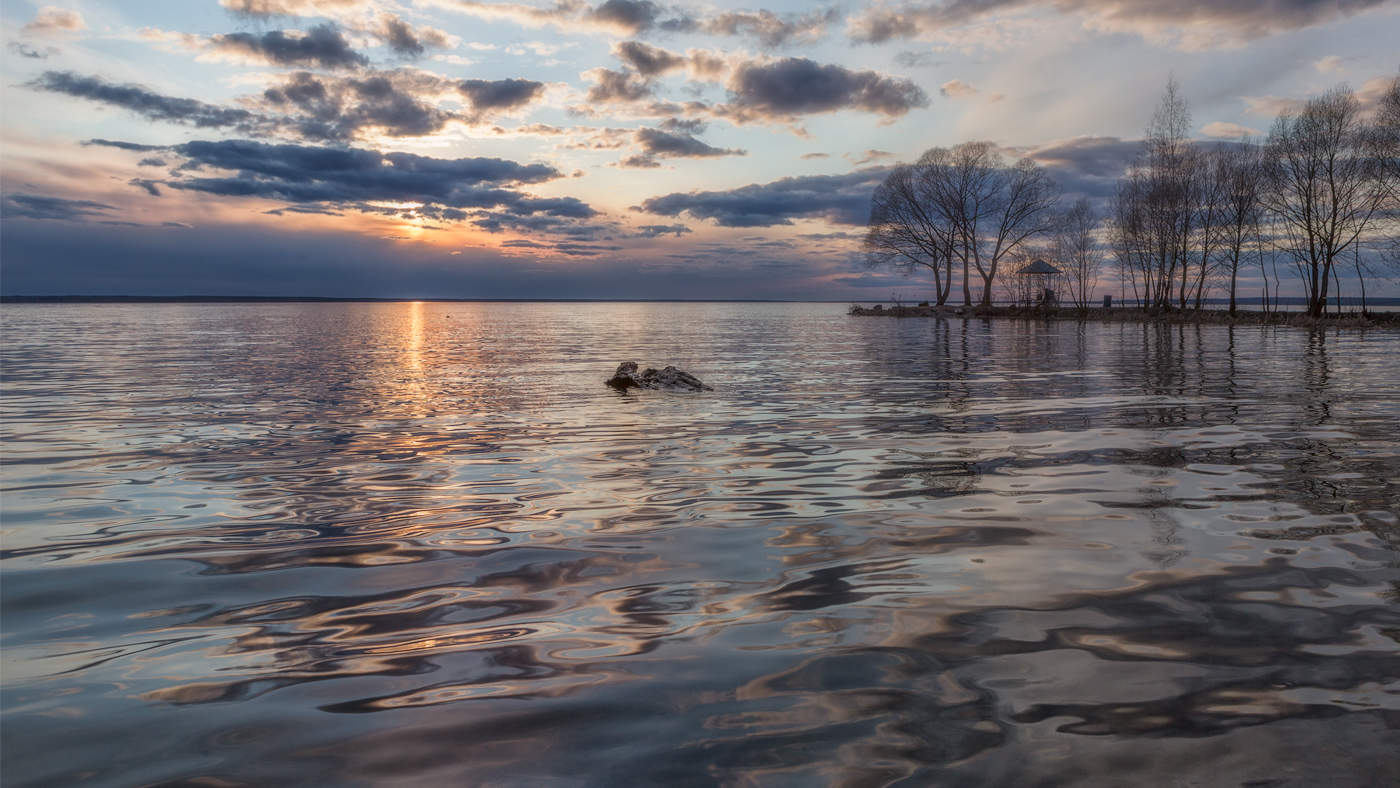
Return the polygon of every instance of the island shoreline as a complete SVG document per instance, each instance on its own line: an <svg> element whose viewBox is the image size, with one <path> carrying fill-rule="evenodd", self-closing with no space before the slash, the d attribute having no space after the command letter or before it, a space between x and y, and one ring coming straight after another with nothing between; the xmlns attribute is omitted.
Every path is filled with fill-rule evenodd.
<svg viewBox="0 0 1400 788"><path fill-rule="evenodd" d="M1233 313L1226 310L1167 310L1132 307L1103 308L978 306L891 306L877 305L870 308L852 304L847 313L852 316L997 318L1006 319L1175 324L1188 325L1255 325L1309 328L1400 328L1400 312L1347 312L1314 317L1302 312L1239 310Z"/></svg>

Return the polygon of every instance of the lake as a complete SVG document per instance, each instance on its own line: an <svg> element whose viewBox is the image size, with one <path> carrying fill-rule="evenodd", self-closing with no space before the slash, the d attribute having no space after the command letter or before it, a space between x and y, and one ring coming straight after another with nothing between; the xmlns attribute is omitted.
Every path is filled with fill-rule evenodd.
<svg viewBox="0 0 1400 788"><path fill-rule="evenodd" d="M848 317L842 304L652 303L7 304L3 313L3 620L3 769L5 785L654 785L1383 785L1400 779L1400 332ZM621 360L683 367L714 387L713 393L614 392L601 384Z"/></svg>

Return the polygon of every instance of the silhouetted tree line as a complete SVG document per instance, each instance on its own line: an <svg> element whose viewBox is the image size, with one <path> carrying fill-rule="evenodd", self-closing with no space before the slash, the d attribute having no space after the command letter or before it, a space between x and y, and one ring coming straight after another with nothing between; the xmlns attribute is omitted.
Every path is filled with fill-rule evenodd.
<svg viewBox="0 0 1400 788"><path fill-rule="evenodd" d="M1366 117L1354 92L1342 85L1278 115L1266 139L1207 144L1189 139L1191 112L1172 79L1146 130L1142 152L1119 183L1106 216L1098 216L1086 199L1061 211L1059 190L1041 166L1027 158L1010 163L987 141L927 150L914 164L896 166L874 193L865 249L869 266L890 266L907 273L926 267L933 274L938 305L947 303L960 270L964 305L971 305L970 272L981 278L981 304L990 306L994 286L1009 264L1041 251L1066 273L1071 299L1082 308L1092 299L1103 260L1111 256L1123 286L1139 302L1153 309L1198 309L1213 288L1227 288L1230 312L1235 312L1239 279L1249 263L1258 265L1265 284L1265 304L1279 293L1278 259L1290 263L1304 285L1310 315L1320 316L1339 285L1338 268L1350 263L1360 284L1364 308L1366 277L1375 273L1360 253L1364 244L1381 253L1371 259L1400 264L1400 76L1391 80L1372 116Z"/></svg>

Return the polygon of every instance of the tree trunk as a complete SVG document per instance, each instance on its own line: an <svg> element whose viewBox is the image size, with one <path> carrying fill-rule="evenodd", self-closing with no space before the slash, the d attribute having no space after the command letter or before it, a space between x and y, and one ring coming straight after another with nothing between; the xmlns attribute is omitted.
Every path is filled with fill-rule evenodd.
<svg viewBox="0 0 1400 788"><path fill-rule="evenodd" d="M963 301L965 307L971 307L971 302L969 272L969 256L967 253L966 243L964 246L962 279Z"/></svg>
<svg viewBox="0 0 1400 788"><path fill-rule="evenodd" d="M1231 262L1231 270L1228 313L1232 315L1235 314L1237 306L1236 295L1238 264L1238 256Z"/></svg>

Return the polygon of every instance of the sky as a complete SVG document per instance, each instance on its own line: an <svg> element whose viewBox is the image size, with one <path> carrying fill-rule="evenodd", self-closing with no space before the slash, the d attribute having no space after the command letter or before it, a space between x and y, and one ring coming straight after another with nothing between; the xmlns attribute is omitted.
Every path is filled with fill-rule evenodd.
<svg viewBox="0 0 1400 788"><path fill-rule="evenodd" d="M929 282L866 267L860 246L872 191L892 166L932 147L989 139L1010 157L1029 156L1046 167L1070 200L1084 195L1102 207L1130 161L1169 76L1180 83L1198 140L1227 140L1266 132L1278 112L1343 82L1371 101L1400 64L1400 0L974 0L735 4L638 0L510 2L459 0L71 0L54 4L0 0L4 47L0 126L0 293L11 294L251 295L420 298L637 298L881 300L927 298ZM1371 284L1371 295L1400 296L1400 284Z"/></svg>

